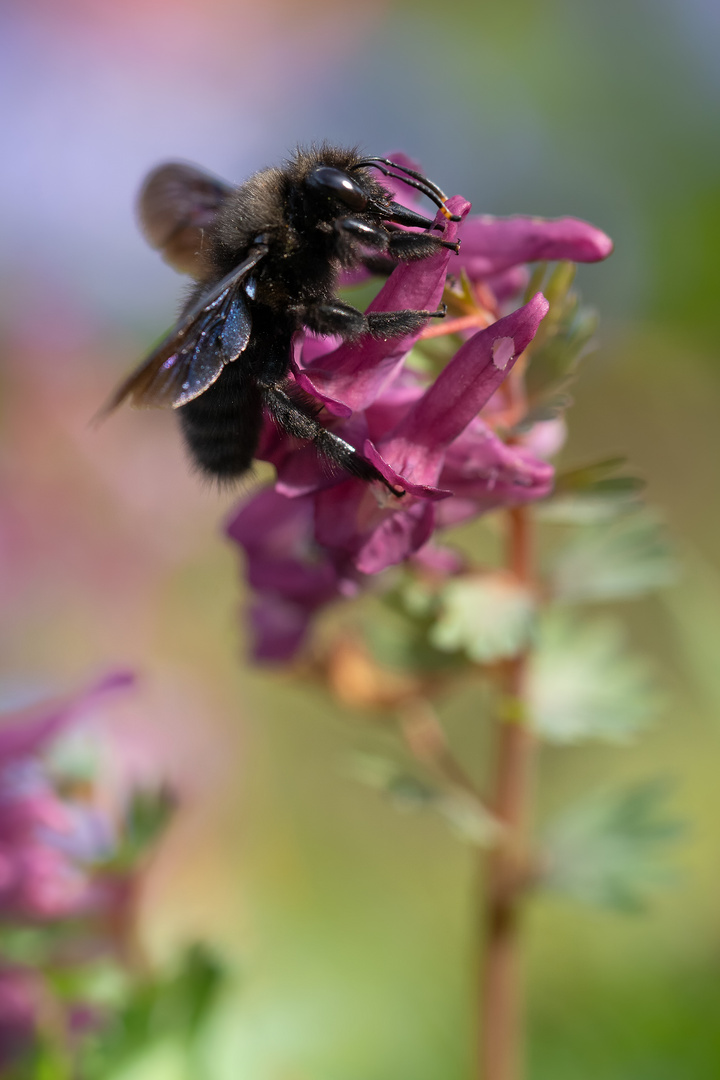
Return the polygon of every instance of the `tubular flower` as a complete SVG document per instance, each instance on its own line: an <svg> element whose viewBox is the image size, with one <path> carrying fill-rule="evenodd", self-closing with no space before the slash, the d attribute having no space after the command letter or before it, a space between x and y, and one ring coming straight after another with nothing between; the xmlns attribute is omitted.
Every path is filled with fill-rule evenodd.
<svg viewBox="0 0 720 1080"><path fill-rule="evenodd" d="M60 792L43 760L43 754L56 737L96 700L111 691L128 685L133 678L123 672L107 677L69 702L59 706L47 706L12 717L0 728L0 916L26 922L35 922L76 916L95 909L102 902L103 894L95 888L91 872L92 864L107 854L111 841L110 825L90 804Z"/></svg>
<svg viewBox="0 0 720 1080"><path fill-rule="evenodd" d="M427 259L397 265L367 310L433 309L441 302L448 274L464 274L482 289L483 316L455 328L463 343L432 382L405 361L421 336L439 336L443 326L390 339L366 338L353 344L307 334L297 334L293 370L296 383L326 409L326 425L369 460L398 494L330 470L311 445L299 446L267 422L258 456L276 466L276 484L243 502L228 525L228 535L245 549L248 580L255 594L251 615L256 659L289 660L298 650L316 611L333 599L357 593L368 576L429 550L434 531L493 510L542 498L552 491L554 468L535 450L530 436L506 443L491 425L500 411L490 401L532 341L550 305L541 292L502 318L499 306L527 282L526 261L550 259L599 260L611 252L610 239L589 224L568 218L553 221L525 218L468 217L470 204L457 195L446 206L461 222L451 222L439 212L433 225L449 240L462 239L460 256L446 249ZM393 155L399 163L413 165L403 155Z"/></svg>
<svg viewBox="0 0 720 1080"><path fill-rule="evenodd" d="M281 661L291 658L300 646L315 611L341 596L351 596L358 592L358 586L349 569L345 576L332 561L329 553L314 542L313 531L314 502L311 496L288 498L269 487L243 505L228 526L228 535L245 550L248 582L257 597L250 608L250 621L254 639L254 654L259 660Z"/></svg>

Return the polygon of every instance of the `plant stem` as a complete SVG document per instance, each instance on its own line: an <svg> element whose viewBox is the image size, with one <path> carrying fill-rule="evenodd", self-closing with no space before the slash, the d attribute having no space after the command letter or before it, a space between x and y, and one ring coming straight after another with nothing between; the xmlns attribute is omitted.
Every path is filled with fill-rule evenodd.
<svg viewBox="0 0 720 1080"><path fill-rule="evenodd" d="M528 653L524 652L505 664L503 675L504 705L499 721L498 752L493 810L498 819L507 826L508 843L494 850L487 859L482 927L484 952L480 991L481 1022L479 1068L480 1080L520 1080L523 1072L522 1037L523 1015L519 930L519 901L526 877L528 834L534 742L532 731L528 725L525 708ZM530 512L526 506L508 510L507 564L521 584L533 586L533 542Z"/></svg>

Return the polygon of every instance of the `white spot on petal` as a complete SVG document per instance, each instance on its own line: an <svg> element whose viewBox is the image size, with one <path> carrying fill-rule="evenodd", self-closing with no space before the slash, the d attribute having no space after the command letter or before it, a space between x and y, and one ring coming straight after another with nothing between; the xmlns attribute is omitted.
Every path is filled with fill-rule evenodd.
<svg viewBox="0 0 720 1080"><path fill-rule="evenodd" d="M492 358L494 366L500 370L505 370L509 362L513 359L515 350L514 338L508 337L501 337L494 341L492 347Z"/></svg>

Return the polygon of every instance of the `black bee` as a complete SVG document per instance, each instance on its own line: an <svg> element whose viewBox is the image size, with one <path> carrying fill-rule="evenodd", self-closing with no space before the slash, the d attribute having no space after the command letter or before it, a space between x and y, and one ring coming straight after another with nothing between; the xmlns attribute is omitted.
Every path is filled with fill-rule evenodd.
<svg viewBox="0 0 720 1080"><path fill-rule="evenodd" d="M127 399L136 406L171 406L177 409L190 455L203 474L228 482L248 471L260 439L264 409L290 436L312 441L324 457L358 478L386 482L374 466L318 421L319 407L289 379L292 336L300 327L352 341L366 334L388 338L413 332L429 317L443 317L444 309L435 312L407 310L366 314L335 297L340 271L364 264L391 268L399 260L424 259L443 247L458 247L429 232L408 232L397 225L430 229L434 222L394 201L391 194L367 171L372 167L419 190L445 210L443 192L419 173L385 159L362 157L358 151L326 146L298 151L284 166L261 170L236 189L191 165L168 162L148 175L139 197L140 222L147 240L172 266L194 278L197 283L177 323L140 366L119 387L106 406L108 412Z"/></svg>

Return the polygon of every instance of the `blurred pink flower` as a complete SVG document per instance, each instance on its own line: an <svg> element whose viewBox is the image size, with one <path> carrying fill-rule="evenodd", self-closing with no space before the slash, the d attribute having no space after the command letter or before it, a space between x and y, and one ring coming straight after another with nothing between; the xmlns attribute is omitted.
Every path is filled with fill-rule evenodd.
<svg viewBox="0 0 720 1080"><path fill-rule="evenodd" d="M228 535L245 550L248 583L256 595L249 612L254 641L253 655L259 660L280 661L291 658L299 648L315 611L342 595L348 596L358 592L358 587L349 570L344 577L328 552L314 542L314 502L312 497L287 498L272 488L266 488L244 504L234 516L228 527Z"/></svg>
<svg viewBox="0 0 720 1080"><path fill-rule="evenodd" d="M50 744L90 706L106 694L131 684L134 678L124 671L108 676L63 704L41 706L6 718L0 730L0 916L30 922L76 916L92 910L102 903L106 894L93 882L91 870L93 863L106 856L113 846L113 834L110 822L89 803L61 792L48 770L42 756Z"/></svg>

